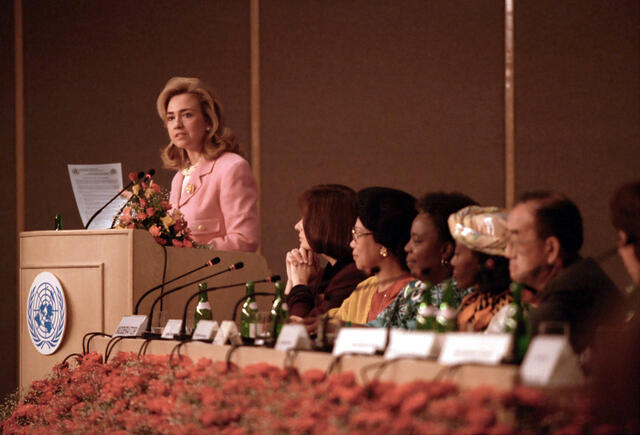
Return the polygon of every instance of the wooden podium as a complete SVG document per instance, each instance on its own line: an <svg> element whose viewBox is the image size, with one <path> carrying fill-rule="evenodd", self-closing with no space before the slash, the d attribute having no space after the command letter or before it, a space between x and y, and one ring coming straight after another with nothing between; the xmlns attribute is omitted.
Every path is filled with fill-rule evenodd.
<svg viewBox="0 0 640 435"><path fill-rule="evenodd" d="M19 307L19 379L21 388L27 387L32 381L48 374L53 366L70 354L82 352L82 337L89 332L113 333L122 316L131 314L139 297L147 290L161 283L165 256L164 249L144 230L73 230L24 232L20 234ZM259 254L251 253L167 247L166 252L166 281L202 265L217 255L221 260L219 264L201 270L166 286L166 290L225 269L236 262L243 261L243 269L230 271L208 280L209 288L265 278L271 274L263 257ZM53 274L60 282L65 295L67 307L67 322L62 343L55 353L48 355L40 354L31 341L26 318L27 300L32 282L38 274L45 271ZM244 284L236 287L210 293L209 297L215 321L231 319L233 306L245 292ZM182 318L184 303L198 289L195 284L164 298L165 318ZM151 304L160 291L147 296L141 305L139 313L148 315ZM273 284L258 284L255 291L274 291ZM258 302L263 310L271 304L270 298L259 298ZM187 324L193 324L194 301L190 306ZM158 325L159 309L158 303L154 312L154 326Z"/></svg>

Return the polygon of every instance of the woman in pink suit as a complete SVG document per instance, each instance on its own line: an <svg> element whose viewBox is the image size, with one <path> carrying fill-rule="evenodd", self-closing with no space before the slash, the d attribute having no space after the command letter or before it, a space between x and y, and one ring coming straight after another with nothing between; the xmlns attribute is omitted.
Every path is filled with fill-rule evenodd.
<svg viewBox="0 0 640 435"><path fill-rule="evenodd" d="M256 251L259 243L259 224L257 210L257 187L248 163L240 154L239 144L230 129L224 125L221 106L207 87L197 78L175 77L169 80L157 100L157 110L167 129L171 142L163 151L161 157L166 168L177 170L171 185L170 202L183 213L190 229L193 239L200 244L208 244L218 250Z"/></svg>

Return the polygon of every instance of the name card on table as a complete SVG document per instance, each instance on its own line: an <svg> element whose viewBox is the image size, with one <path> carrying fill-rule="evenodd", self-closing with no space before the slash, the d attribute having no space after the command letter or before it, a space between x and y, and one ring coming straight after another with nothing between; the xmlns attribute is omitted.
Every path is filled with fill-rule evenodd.
<svg viewBox="0 0 640 435"><path fill-rule="evenodd" d="M207 320L200 320L197 325L192 337L193 340L198 340L209 341L213 340L214 334L218 331L219 327L217 321Z"/></svg>
<svg viewBox="0 0 640 435"><path fill-rule="evenodd" d="M292 349L300 349L309 350L312 348L310 339L304 325L300 324L284 324L278 337L275 347L276 350L285 351Z"/></svg>
<svg viewBox="0 0 640 435"><path fill-rule="evenodd" d="M507 356L512 346L513 338L511 334L493 334L471 333L447 333L443 347L438 360L438 364L447 365L468 364L470 363L492 365L497 365Z"/></svg>
<svg viewBox="0 0 640 435"><path fill-rule="evenodd" d="M113 335L114 337L118 336L123 337L136 337L141 336L147 325L147 315L131 315L129 316L124 316L121 320L116 329Z"/></svg>
<svg viewBox="0 0 640 435"><path fill-rule="evenodd" d="M392 359L409 357L420 358L428 358L433 356L437 356L436 349L436 333L427 331L410 331L402 329L392 329L390 335L389 343L383 359Z"/></svg>
<svg viewBox="0 0 640 435"><path fill-rule="evenodd" d="M574 352L566 336L552 335L538 335L532 340L520 369L520 376L525 384L539 386L567 386L584 384L585 378L577 357Z"/></svg>
<svg viewBox="0 0 640 435"><path fill-rule="evenodd" d="M218 345L225 345L228 341L234 345L242 345L242 339L236 325L233 321L225 320L227 321L223 321L218 330L213 341L213 344Z"/></svg>
<svg viewBox="0 0 640 435"><path fill-rule="evenodd" d="M341 328L335 343L333 351L333 356L338 356L344 354L367 354L371 355L379 351L383 350L386 344L387 332L387 328L366 328L350 327L348 328Z"/></svg>
<svg viewBox="0 0 640 435"><path fill-rule="evenodd" d="M171 319L167 321L162 333L161 338L166 339L174 339L180 332L182 325L182 319Z"/></svg>

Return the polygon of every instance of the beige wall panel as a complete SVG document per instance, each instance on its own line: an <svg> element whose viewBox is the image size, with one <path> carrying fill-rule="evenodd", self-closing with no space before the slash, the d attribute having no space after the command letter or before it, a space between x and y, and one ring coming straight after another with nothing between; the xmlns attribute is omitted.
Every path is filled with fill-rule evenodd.
<svg viewBox="0 0 640 435"><path fill-rule="evenodd" d="M608 201L614 190L622 183L640 177L640 5L636 0L607 2L561 1L544 0L515 3L516 173L516 194L539 188L560 190L576 201L582 212L585 226L584 254L596 255L613 246L616 239L610 223ZM603 263L621 287L629 281L616 255Z"/></svg>
<svg viewBox="0 0 640 435"><path fill-rule="evenodd" d="M58 2L31 0L24 5L27 178L27 230L52 229L55 213L63 213L66 228L80 229L81 223L74 201L66 165L70 163L99 163L122 162L124 173L151 168L160 169L159 151L169 142L155 109L155 99L168 79L176 75L201 77L217 90L226 112L227 121L237 134L244 148L250 151L249 86L249 36L248 1L207 1L189 0L177 3L165 0L144 0L132 2L123 0L103 0ZM156 179L168 189L172 173L162 169Z"/></svg>
<svg viewBox="0 0 640 435"><path fill-rule="evenodd" d="M419 195L431 190L462 190L484 203L501 205L504 201L504 130L503 126L504 38L504 8L499 1L365 1L311 2L267 1L261 3L261 40L263 203L263 253L274 270L284 270L284 252L296 245L297 237L292 227L299 217L295 198L306 188L319 183L343 183L357 189L372 185L392 186Z"/></svg>

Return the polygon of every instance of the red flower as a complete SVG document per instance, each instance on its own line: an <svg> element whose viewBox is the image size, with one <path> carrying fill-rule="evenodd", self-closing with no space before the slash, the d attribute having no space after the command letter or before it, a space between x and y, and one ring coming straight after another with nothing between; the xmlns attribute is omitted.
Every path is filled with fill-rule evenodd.
<svg viewBox="0 0 640 435"><path fill-rule="evenodd" d="M496 419L496 415L492 410L485 408L480 407L471 409L467 412L466 419L469 424L473 426L478 426L484 429L494 424Z"/></svg>
<svg viewBox="0 0 640 435"><path fill-rule="evenodd" d="M312 384L316 384L323 381L325 376L325 371L318 369L313 368L308 370L303 373L302 378L306 383Z"/></svg>
<svg viewBox="0 0 640 435"><path fill-rule="evenodd" d="M401 411L405 413L414 413L423 409L427 404L429 400L429 396L426 392L422 391L417 391L417 392L404 401L401 406Z"/></svg>

